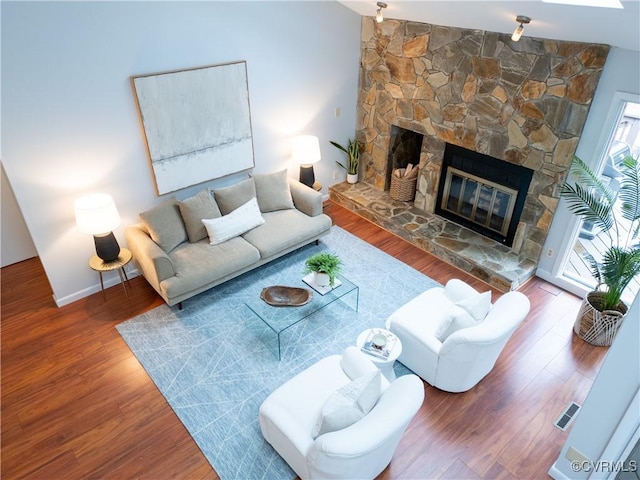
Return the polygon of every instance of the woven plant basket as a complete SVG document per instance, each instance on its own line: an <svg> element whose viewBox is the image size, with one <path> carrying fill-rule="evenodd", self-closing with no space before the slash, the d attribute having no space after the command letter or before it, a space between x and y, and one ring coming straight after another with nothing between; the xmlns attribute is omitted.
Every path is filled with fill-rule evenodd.
<svg viewBox="0 0 640 480"><path fill-rule="evenodd" d="M399 201L413 201L415 197L416 189L417 177L409 178L400 178L393 175L391 177L391 182L389 194L392 199Z"/></svg>
<svg viewBox="0 0 640 480"><path fill-rule="evenodd" d="M617 305L620 311L612 310L599 311L598 308L603 304L604 293L596 291L588 293L583 301L574 325L574 331L580 338L593 345L600 346L609 346L611 345L627 311L627 307L622 301Z"/></svg>

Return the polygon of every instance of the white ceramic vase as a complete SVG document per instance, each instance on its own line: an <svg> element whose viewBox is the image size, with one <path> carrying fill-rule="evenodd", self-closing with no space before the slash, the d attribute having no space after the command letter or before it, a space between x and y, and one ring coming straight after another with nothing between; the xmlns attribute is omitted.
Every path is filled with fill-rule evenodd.
<svg viewBox="0 0 640 480"><path fill-rule="evenodd" d="M314 281L317 286L322 287L326 287L330 286L330 278L328 274L319 272L314 272Z"/></svg>
<svg viewBox="0 0 640 480"><path fill-rule="evenodd" d="M358 182L358 174L347 174L347 183L352 184L354 184Z"/></svg>

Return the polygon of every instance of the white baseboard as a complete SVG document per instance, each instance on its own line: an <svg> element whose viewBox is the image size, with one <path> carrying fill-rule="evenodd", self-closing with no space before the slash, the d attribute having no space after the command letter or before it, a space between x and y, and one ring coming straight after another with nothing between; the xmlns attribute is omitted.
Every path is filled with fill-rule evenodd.
<svg viewBox="0 0 640 480"><path fill-rule="evenodd" d="M53 299L57 307L62 307L88 296L96 293L101 292L101 287L99 282L89 287L58 299L54 294ZM119 276L110 276L111 278L104 280L104 288L106 289L121 283ZM131 279L140 275L136 268L126 272L128 278Z"/></svg>
<svg viewBox="0 0 640 480"><path fill-rule="evenodd" d="M559 287L579 297L583 298L590 289L583 285L566 278L553 275L552 273L546 270L538 268L536 271L535 275L544 280Z"/></svg>
<svg viewBox="0 0 640 480"><path fill-rule="evenodd" d="M567 476L557 468L556 464L557 464L558 460L556 460L548 472L549 476L550 476L555 480L571 480L571 478Z"/></svg>

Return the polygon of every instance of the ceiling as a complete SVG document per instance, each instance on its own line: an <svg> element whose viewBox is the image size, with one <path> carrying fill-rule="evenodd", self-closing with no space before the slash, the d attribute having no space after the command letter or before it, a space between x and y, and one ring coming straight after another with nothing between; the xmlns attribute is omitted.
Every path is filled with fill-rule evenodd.
<svg viewBox="0 0 640 480"><path fill-rule="evenodd" d="M384 17L447 26L484 30L511 34L517 25L515 19L517 15L527 15L533 20L525 27L524 36L591 43L600 43L630 50L640 51L640 0L621 0L624 9L616 9L593 7L586 7L544 3L540 0L505 1L461 0L431 0L417 1L385 0L388 6L384 11ZM339 2L362 16L374 16L377 8L375 0L353 0Z"/></svg>

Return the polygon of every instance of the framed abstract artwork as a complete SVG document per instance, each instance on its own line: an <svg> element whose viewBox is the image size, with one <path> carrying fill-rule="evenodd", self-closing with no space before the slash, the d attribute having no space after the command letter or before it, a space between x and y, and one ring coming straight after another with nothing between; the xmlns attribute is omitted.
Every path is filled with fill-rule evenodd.
<svg viewBox="0 0 640 480"><path fill-rule="evenodd" d="M131 80L156 187L156 193L160 195L213 179L252 168L254 164L254 159L246 62L241 61L227 64L207 66L175 71L132 76Z"/></svg>

